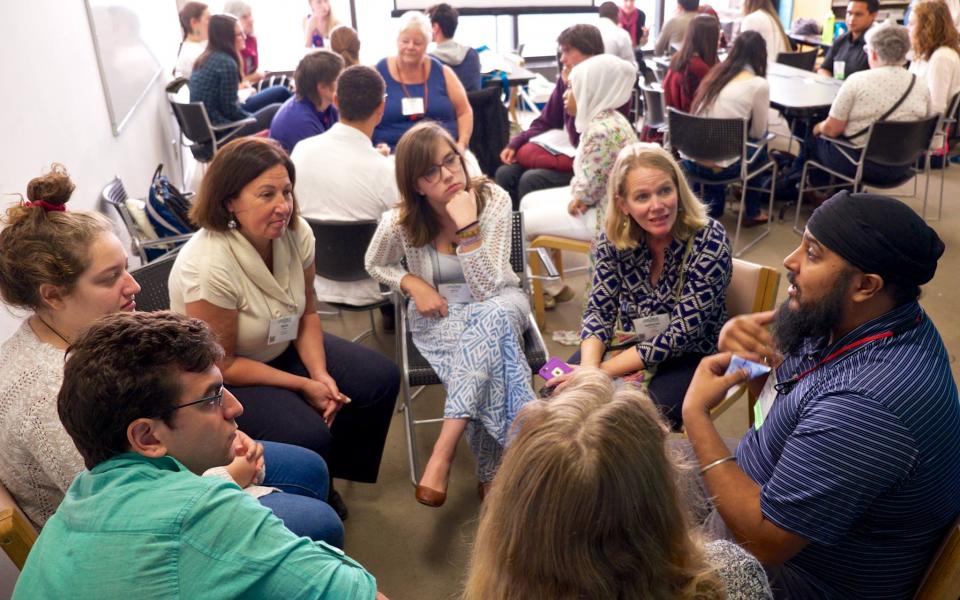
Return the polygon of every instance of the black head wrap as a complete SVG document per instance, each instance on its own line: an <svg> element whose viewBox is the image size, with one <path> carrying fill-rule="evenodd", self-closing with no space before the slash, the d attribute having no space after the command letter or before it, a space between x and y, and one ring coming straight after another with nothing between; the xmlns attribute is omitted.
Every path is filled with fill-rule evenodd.
<svg viewBox="0 0 960 600"><path fill-rule="evenodd" d="M834 195L815 210L807 225L810 234L825 246L865 273L878 274L886 282L898 285L921 286L934 277L938 260L944 251L944 244L936 232L906 204L891 197L865 193L852 194L844 190Z"/></svg>

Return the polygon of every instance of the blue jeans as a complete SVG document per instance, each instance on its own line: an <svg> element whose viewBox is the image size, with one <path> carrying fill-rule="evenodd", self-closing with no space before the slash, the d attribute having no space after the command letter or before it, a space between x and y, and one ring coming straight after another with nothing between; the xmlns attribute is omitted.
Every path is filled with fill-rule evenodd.
<svg viewBox="0 0 960 600"><path fill-rule="evenodd" d="M343 547L344 529L341 521L333 509L325 502L329 489L329 472L323 459L313 451L298 446L268 441L260 441L264 448L264 458L266 466L266 474L262 485L277 488L282 492L273 492L259 499L261 504L271 509L294 534L326 542L339 548Z"/></svg>
<svg viewBox="0 0 960 600"><path fill-rule="evenodd" d="M739 176L740 170L740 161L718 171L688 159L682 159L684 171L702 179L721 181ZM718 219L724 212L726 192L726 185L707 185L690 182L691 186L696 192L698 187L702 188L701 193L703 201L707 206L709 214L712 218ZM756 190L748 190L746 195L744 219L753 219L760 215L764 193ZM760 186L762 181L769 178L769 172L749 180L754 186ZM761 149L761 154L752 164L758 166L764 164L767 159L765 149ZM754 149L748 147L748 157L752 157Z"/></svg>

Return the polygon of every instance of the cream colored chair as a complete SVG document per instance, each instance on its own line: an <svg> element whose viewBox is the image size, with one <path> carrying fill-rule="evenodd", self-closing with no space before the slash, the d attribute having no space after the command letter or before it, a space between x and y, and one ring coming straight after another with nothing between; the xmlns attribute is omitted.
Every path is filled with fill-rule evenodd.
<svg viewBox="0 0 960 600"><path fill-rule="evenodd" d="M913 600L955 600L960 597L960 519L958 519L950 529L943 543L934 556L930 566Z"/></svg>
<svg viewBox="0 0 960 600"><path fill-rule="evenodd" d="M4 486L0 482L0 543L6 553L17 568L22 570L28 555L38 535L36 531Z"/></svg>
<svg viewBox="0 0 960 600"><path fill-rule="evenodd" d="M527 246L531 250L542 248L553 251L551 257L557 271L562 278L563 273L562 258L562 251L565 250L589 255L591 242L580 240L550 235L540 235L533 239ZM538 326L542 332L546 332L545 323L545 307L543 293L543 279L555 279L551 277L545 277L541 271L543 267L540 260L530 260L532 288L532 296L535 319Z"/></svg>

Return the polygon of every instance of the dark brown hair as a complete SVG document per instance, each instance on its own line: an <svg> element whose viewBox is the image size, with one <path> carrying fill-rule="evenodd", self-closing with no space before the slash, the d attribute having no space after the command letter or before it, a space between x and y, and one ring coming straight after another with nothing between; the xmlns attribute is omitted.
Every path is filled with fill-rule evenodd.
<svg viewBox="0 0 960 600"><path fill-rule="evenodd" d="M221 148L213 158L203 178L195 201L190 211L190 218L198 226L211 231L227 231L231 216L227 207L228 202L238 197L245 186L269 169L277 165L284 165L291 183L295 185L295 167L287 154L276 140L251 136L233 140ZM294 194L293 199L293 217L299 214L298 203ZM297 227L298 219L291 218L289 226L292 230Z"/></svg>
<svg viewBox="0 0 960 600"><path fill-rule="evenodd" d="M440 125L431 121L425 121L414 126L401 137L395 149L395 166L396 178L400 199L400 212L399 221L411 245L415 247L422 247L432 242L440 232L440 226L425 196L418 193L416 187L417 180L434 164L433 152L437 140L443 140L459 158L463 173L467 173L466 162L450 134ZM479 216L482 212L488 193L487 181L483 179L471 180L468 174L466 178L465 190L475 189Z"/></svg>
<svg viewBox="0 0 960 600"><path fill-rule="evenodd" d="M345 67L349 67L359 64L360 40L355 30L348 26L344 25L339 25L331 31L329 38L330 49L337 53L343 58Z"/></svg>
<svg viewBox="0 0 960 600"><path fill-rule="evenodd" d="M218 14L211 17L208 28L208 43L206 48L196 60L193 69L199 69L215 52L222 52L233 58L238 68L238 82L242 78L243 64L239 52L236 48L236 29L239 25L237 17L227 14Z"/></svg>
<svg viewBox="0 0 960 600"><path fill-rule="evenodd" d="M200 19L205 11L209 9L205 3L192 1L185 4L179 13L179 20L183 35L182 39L185 40L191 32L191 21L194 19Z"/></svg>
<svg viewBox="0 0 960 600"><path fill-rule="evenodd" d="M445 3L441 3L428 7L425 14L430 18L430 22L438 24L444 37L449 38L453 38L458 26L458 20L459 14L457 10L449 4Z"/></svg>
<svg viewBox="0 0 960 600"><path fill-rule="evenodd" d="M182 391L179 375L183 372L203 373L223 358L223 352L213 333L203 321L168 311L115 313L97 321L81 334L68 350L63 382L57 400L58 413L64 427L73 440L88 469L129 449L127 430L130 423L139 418L160 418L171 428L174 407Z"/></svg>
<svg viewBox="0 0 960 600"><path fill-rule="evenodd" d="M38 290L42 284L52 284L69 293L81 275L91 264L90 247L102 233L114 231L111 222L98 213L49 211L38 205L31 206L27 203L15 205L7 209L4 228L0 232L0 294L6 304L37 311L45 306ZM42 202L54 206L64 206L70 198L75 187L63 165L54 163L48 174L32 179L27 186L27 197L30 202Z"/></svg>
<svg viewBox="0 0 960 600"><path fill-rule="evenodd" d="M602 38L599 29L593 25L585 24L578 24L567 28L561 32L557 39L558 45L563 48L573 48L588 56L596 56L604 53L604 47Z"/></svg>
<svg viewBox="0 0 960 600"><path fill-rule="evenodd" d="M766 43L761 35L755 31L747 31L741 33L736 39L727 59L713 66L700 85L691 107L691 112L697 114L709 108L715 101L725 86L729 83L745 68L750 67L756 76L765 78L767 65Z"/></svg>
<svg viewBox="0 0 960 600"><path fill-rule="evenodd" d="M717 18L707 14L700 14L693 18L689 24L681 47L671 60L669 68L677 73L683 72L694 55L696 55L710 67L718 63L718 42L720 34L720 24Z"/></svg>
<svg viewBox="0 0 960 600"><path fill-rule="evenodd" d="M367 66L355 65L344 70L340 75L337 81L337 92L338 106L341 119L354 122L363 121L372 116L383 101L385 86L384 80L376 70Z"/></svg>
<svg viewBox="0 0 960 600"><path fill-rule="evenodd" d="M315 104L319 104L320 98L316 88L318 84L324 84L333 88L337 78L344 66L344 61L340 55L328 49L320 49L311 52L301 59L295 71L294 76L297 98L301 100L305 97Z"/></svg>

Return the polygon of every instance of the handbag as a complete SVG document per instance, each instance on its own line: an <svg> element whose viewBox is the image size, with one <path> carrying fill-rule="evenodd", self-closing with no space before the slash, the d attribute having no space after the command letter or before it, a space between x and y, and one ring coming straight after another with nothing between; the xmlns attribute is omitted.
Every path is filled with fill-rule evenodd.
<svg viewBox="0 0 960 600"><path fill-rule="evenodd" d="M162 174L162 162L157 168L153 176L146 207L147 218L160 238L168 237L191 233L199 229L190 221L189 214L191 204L185 195L172 184L166 176Z"/></svg>

